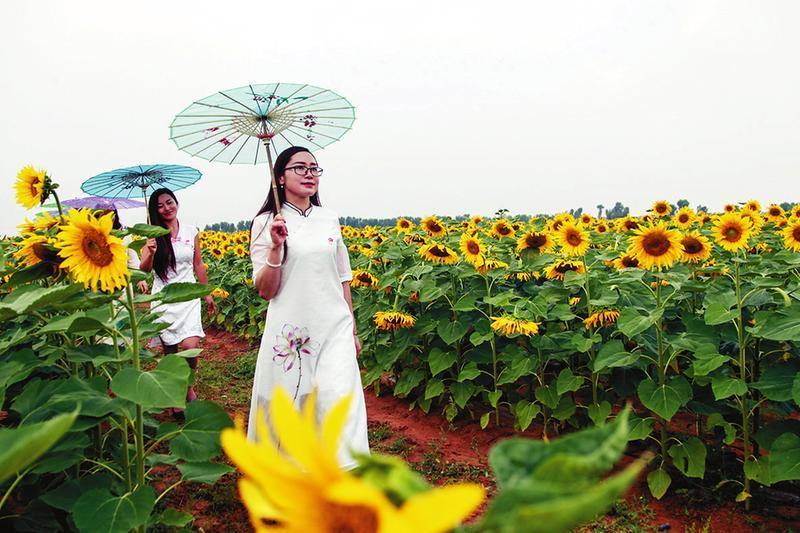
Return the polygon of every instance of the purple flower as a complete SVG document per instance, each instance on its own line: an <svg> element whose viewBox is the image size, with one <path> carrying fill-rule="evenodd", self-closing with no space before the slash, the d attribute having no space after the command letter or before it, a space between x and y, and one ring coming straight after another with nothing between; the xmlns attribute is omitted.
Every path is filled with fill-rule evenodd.
<svg viewBox="0 0 800 533"><path fill-rule="evenodd" d="M284 324L281 334L276 336L276 343L273 347L273 360L277 363L282 364L284 371L287 372L293 368L296 361L303 356L309 357L315 355L319 348L319 343L312 342L307 329L293 326L290 324Z"/></svg>

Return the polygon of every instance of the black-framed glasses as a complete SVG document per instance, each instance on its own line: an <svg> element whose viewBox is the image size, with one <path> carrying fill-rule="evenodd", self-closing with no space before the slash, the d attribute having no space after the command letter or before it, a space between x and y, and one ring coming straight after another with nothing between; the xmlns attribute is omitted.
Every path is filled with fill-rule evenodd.
<svg viewBox="0 0 800 533"><path fill-rule="evenodd" d="M305 176L310 173L313 177L319 177L323 173L323 169L319 167L294 166L292 167L288 167L284 170L290 171L289 170L300 176Z"/></svg>

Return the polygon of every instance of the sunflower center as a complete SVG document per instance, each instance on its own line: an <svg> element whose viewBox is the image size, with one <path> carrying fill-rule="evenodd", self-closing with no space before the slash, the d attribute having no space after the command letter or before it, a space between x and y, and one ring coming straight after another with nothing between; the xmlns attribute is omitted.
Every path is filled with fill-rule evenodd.
<svg viewBox="0 0 800 533"><path fill-rule="evenodd" d="M658 213L662 213L666 212L667 208L668 207L664 204L658 204L656 207L656 212Z"/></svg>
<svg viewBox="0 0 800 533"><path fill-rule="evenodd" d="M679 222L682 223L687 223L689 219L688 215L686 214L681 214L679 217Z"/></svg>
<svg viewBox="0 0 800 533"><path fill-rule="evenodd" d="M582 244L583 240L579 232L572 230L567 233L566 240L571 246L578 246Z"/></svg>
<svg viewBox="0 0 800 533"><path fill-rule="evenodd" d="M328 526L327 531L334 533L370 533L377 532L379 523L378 518L374 510L364 506L347 506L334 504L328 507Z"/></svg>
<svg viewBox="0 0 800 533"><path fill-rule="evenodd" d="M401 222L400 220L399 226L402 228L408 228L410 224L409 223L408 221L402 220Z"/></svg>
<svg viewBox="0 0 800 533"><path fill-rule="evenodd" d="M546 236L539 234L536 234L527 236L525 241L527 246L531 248L539 248L546 244Z"/></svg>
<svg viewBox="0 0 800 533"><path fill-rule="evenodd" d="M682 240L682 244L686 253L691 254L697 254L703 250L703 246L701 242L697 239L693 237L687 237Z"/></svg>
<svg viewBox="0 0 800 533"><path fill-rule="evenodd" d="M800 241L800 224L793 229L792 234L792 238L796 241Z"/></svg>
<svg viewBox="0 0 800 533"><path fill-rule="evenodd" d="M478 255L480 252L480 247L478 243L474 241L468 241L467 245L466 247L469 253L473 255Z"/></svg>
<svg viewBox="0 0 800 533"><path fill-rule="evenodd" d="M497 232L502 235L507 235L510 233L511 229L510 227L504 224L501 224L497 226Z"/></svg>
<svg viewBox="0 0 800 533"><path fill-rule="evenodd" d="M627 221L626 220L625 225L626 230L638 229L636 228L640 227L636 221Z"/></svg>
<svg viewBox="0 0 800 533"><path fill-rule="evenodd" d="M441 232L442 228L438 223L434 222L429 222L427 225L427 229L432 233L436 233Z"/></svg>
<svg viewBox="0 0 800 533"><path fill-rule="evenodd" d="M444 247L436 245L437 246L432 246L429 251L433 256L444 258L449 257L450 254L448 252Z"/></svg>
<svg viewBox="0 0 800 533"><path fill-rule="evenodd" d="M370 275L366 273L363 273L358 276L358 280L363 283L367 283L367 284L371 283Z"/></svg>
<svg viewBox="0 0 800 533"><path fill-rule="evenodd" d="M725 239L730 242L736 242L741 239L742 232L738 227L734 226L728 226L724 228L723 233Z"/></svg>
<svg viewBox="0 0 800 533"><path fill-rule="evenodd" d="M624 256L622 259L622 265L626 267L626 268L630 268L637 267L639 263L638 259L628 256Z"/></svg>
<svg viewBox="0 0 800 533"><path fill-rule="evenodd" d="M107 241L105 235L92 228L84 231L84 235L82 241L82 249L84 253L94 265L104 267L110 264L113 260L113 254Z"/></svg>
<svg viewBox="0 0 800 533"><path fill-rule="evenodd" d="M553 226L553 230L558 230L561 226L563 223L563 221L559 220L555 222L554 221L552 228Z"/></svg>
<svg viewBox="0 0 800 533"><path fill-rule="evenodd" d="M562 263L562 264L557 265L555 270L560 273L564 274L569 271L573 271L578 269L571 264L567 263L566 264Z"/></svg>
<svg viewBox="0 0 800 533"><path fill-rule="evenodd" d="M645 236L642 242L642 248L651 256L661 256L668 252L671 246L670 242L666 237L666 236L660 233L652 233L646 236Z"/></svg>
<svg viewBox="0 0 800 533"><path fill-rule="evenodd" d="M770 210L770 215L776 217L781 215L781 213L779 209L773 208L771 209Z"/></svg>

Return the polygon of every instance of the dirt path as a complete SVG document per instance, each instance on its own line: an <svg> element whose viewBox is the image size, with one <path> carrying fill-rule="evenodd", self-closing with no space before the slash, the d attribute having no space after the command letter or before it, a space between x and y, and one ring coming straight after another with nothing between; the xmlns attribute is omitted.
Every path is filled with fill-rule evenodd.
<svg viewBox="0 0 800 533"><path fill-rule="evenodd" d="M483 483L492 493L494 484L487 462L488 453L494 443L504 438L519 434L510 427L492 427L482 431L477 423L459 422L451 424L435 413L426 415L420 409L408 410L408 403L392 396L386 390L382 396L376 396L371 388L365 391L372 451L400 455L431 482L438 484L461 480L467 480ZM757 509L745 515L739 506L729 500L729 495L699 485L676 487L661 501L651 500L643 478L607 516L586 527L584 531L677 531L681 532L720 531L731 533L758 531L772 532L799 531L798 509L786 508ZM230 333L211 330L207 334L197 379L197 388L200 396L223 404L233 416L247 416L257 348ZM209 489L195 485L186 486L176 505L193 509L198 516L194 527L206 530L246 531L250 528L244 510L235 498L235 476L228 476L216 486ZM541 434L541 428L534 428L523 435L538 438Z"/></svg>

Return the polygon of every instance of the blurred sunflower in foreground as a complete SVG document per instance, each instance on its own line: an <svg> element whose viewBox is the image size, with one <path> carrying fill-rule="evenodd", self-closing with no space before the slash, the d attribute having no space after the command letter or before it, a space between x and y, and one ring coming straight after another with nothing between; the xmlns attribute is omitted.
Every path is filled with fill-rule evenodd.
<svg viewBox="0 0 800 533"><path fill-rule="evenodd" d="M249 512L250 520L257 533L274 531L289 532L439 533L451 530L474 511L486 496L484 488L476 484L455 484L440 488L431 488L404 465L392 465L395 470L393 485L382 488L380 479L358 475L361 471L343 471L337 461L339 439L348 414L351 398L346 397L329 410L321 424L317 426L315 394L309 396L301 413L297 412L287 393L278 387L270 403L270 419L275 438L261 415L257 419L258 443L248 441L240 422L236 429L225 429L221 435L223 449L245 476L239 481L240 495ZM362 464L380 459L362 458ZM398 486L398 478L405 482Z"/></svg>

